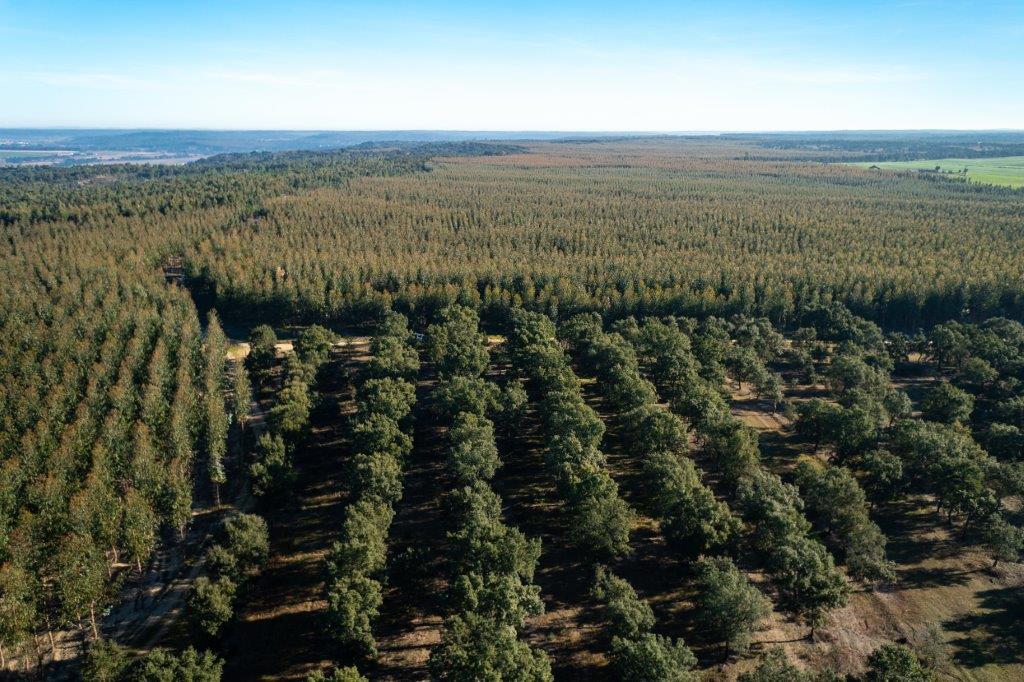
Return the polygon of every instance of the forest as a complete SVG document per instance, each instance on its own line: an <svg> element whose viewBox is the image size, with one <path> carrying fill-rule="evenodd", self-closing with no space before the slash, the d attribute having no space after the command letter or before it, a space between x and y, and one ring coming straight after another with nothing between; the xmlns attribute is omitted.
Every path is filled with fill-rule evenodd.
<svg viewBox="0 0 1024 682"><path fill-rule="evenodd" d="M871 169L851 162L1020 154L1024 140L1008 132L975 139L932 133L898 136L741 135L439 142L377 141L336 150L229 153L178 166L122 165L0 168L3 288L0 297L0 678L118 681L293 679L312 682L374 680L901 681L1022 679L1024 663L1024 191L901 170Z"/></svg>

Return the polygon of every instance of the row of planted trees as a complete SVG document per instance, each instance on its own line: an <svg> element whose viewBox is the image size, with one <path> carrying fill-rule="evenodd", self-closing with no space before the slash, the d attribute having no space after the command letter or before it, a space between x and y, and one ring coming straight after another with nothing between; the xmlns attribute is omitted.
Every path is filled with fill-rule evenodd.
<svg viewBox="0 0 1024 682"><path fill-rule="evenodd" d="M0 608L0 664L14 653L22 668L45 657L36 634L46 633L52 656L57 656L53 632L85 621L93 637L101 634L96 612L115 598L112 577L128 568L140 572L161 541L181 537L191 517L193 476L197 453L219 458L225 447L229 409L226 404L224 354L215 317L204 340L191 301L177 290L126 289L115 279L96 274L87 293L58 286L37 309L41 316L36 320L14 314L3 321L14 351L3 356L3 392L0 440Z"/></svg>
<svg viewBox="0 0 1024 682"><path fill-rule="evenodd" d="M702 475L688 456L689 440L685 422L659 404L655 387L642 376L634 347L619 333L604 333L599 316L581 315L570 320L560 329L583 372L595 374L602 393L619 426L624 450L642 463L643 509L659 522L660 530L679 555L688 559L734 551L739 539L741 522L701 479ZM599 566L593 592L605 605L613 635L611 659L620 674L629 679L694 679L695 658L682 642L653 634L654 614L626 581ZM744 649L753 633L770 611L770 602L753 586L726 555L697 561L699 615L710 636L721 640L726 657L732 648ZM644 335L651 341L667 335L664 327L646 324L643 331L628 324L622 328L634 338Z"/></svg>
<svg viewBox="0 0 1024 682"><path fill-rule="evenodd" d="M717 469L723 490L731 497L736 515L744 522L744 531L778 591L780 603L813 626L821 622L826 612L845 603L850 588L843 573L836 568L832 556L813 535L797 489L760 465L757 433L730 414L723 392L727 368L739 366L735 357L742 352L732 343L727 326L713 318L689 327L694 343L675 320L645 319L641 325L628 321L618 327L636 349L641 372L653 383L672 411L687 419ZM753 334L749 324L737 345L762 362L776 352L777 341L764 331Z"/></svg>
<svg viewBox="0 0 1024 682"><path fill-rule="evenodd" d="M568 478L559 481L559 487L566 496L577 543L592 558L612 558L629 553L629 534L635 514L618 496L617 487L606 470L604 457L598 449L605 429L597 414L584 402L578 379L574 374L549 318L522 312L514 314L510 340L513 360L521 370L528 370L538 360L537 371L527 373L541 398L539 410L550 415L542 418L548 441L548 461L557 473ZM644 392L644 380L635 374L633 383L620 371L606 376L599 371L599 380L610 402L630 414L630 424L644 443L630 443L632 451L651 455L644 460L645 474L653 486L644 505L677 530L680 549L698 520L690 515L706 502L716 506L714 496L701 485L697 472L685 470L675 455L672 428L678 437L683 429L658 419L660 408L643 398L653 396ZM652 680L693 680L696 659L682 640L654 634L655 617L649 605L638 596L627 581L598 565L592 595L603 604L612 636L610 657L613 668L621 679ZM567 332L574 340L573 349L590 354L606 339L597 337L601 327L591 328L592 318L581 316ZM577 448L581 437L591 440L576 452L591 453L580 457L566 457L562 440ZM574 488L589 477L599 485ZM664 446L664 451L646 452L657 444ZM613 510L610 518L602 518L602 509ZM708 518L709 526L717 522Z"/></svg>
<svg viewBox="0 0 1024 682"><path fill-rule="evenodd" d="M405 318L396 313L385 317L371 343L371 357L356 391L357 411L351 430L353 453L349 473L352 498L346 509L340 538L333 544L326 560L327 582L327 622L332 637L349 655L362 659L376 654L373 629L383 598L388 539L395 505L402 495L402 478L405 461L412 448L411 411L416 399L414 382L419 370L419 361Z"/></svg>
<svg viewBox="0 0 1024 682"><path fill-rule="evenodd" d="M199 456L190 467L199 479L211 485L210 493L215 505L219 508L221 487L228 481L229 464L226 460L229 428L233 420L240 425L248 418L251 393L247 371L239 362L232 368L227 360L227 342L215 311L210 310L201 348L202 352L195 409L202 427L197 448ZM205 562L216 577L216 582L204 577L198 578L189 597L189 614L201 629L214 633L230 614L230 600L234 595L236 587L256 571L267 551L267 535L265 523L256 515L235 515L226 520L219 529L217 541L206 551ZM95 680L140 681L183 677L212 682L220 679L224 661L209 651L199 652L190 647L178 654L157 649L135 658L125 646L113 641L98 638L89 645L82 660L81 675L86 682ZM178 529L179 535L185 531L183 523ZM141 571L141 561L135 566Z"/></svg>
<svg viewBox="0 0 1024 682"><path fill-rule="evenodd" d="M475 310L455 305L444 310L427 331L427 353L437 371L438 383L435 392L437 411L448 429L447 473L456 485L446 498L453 528L448 535L451 577L448 593L450 614L445 621L440 644L430 655L430 669L436 679L464 682L487 679L552 680L550 664L545 652L533 649L516 637L528 617L544 611L538 588L532 581L541 550L540 541L528 539L520 530L502 523L502 501L488 484L501 464L495 437L495 425L488 416L497 413L506 423L518 417L526 398L517 382L510 383L503 391L481 376L489 365L489 352Z"/></svg>
<svg viewBox="0 0 1024 682"><path fill-rule="evenodd" d="M248 377L250 370L260 387L279 382L273 403L259 428L261 432L247 464L249 489L265 505L284 502L294 481L292 455L308 436L311 411L315 403L317 378L333 344L333 335L323 327L314 326L304 329L294 343L294 353L286 354L278 372L277 339L271 327L258 326L250 336L250 352L244 364L238 363L235 370L232 394L236 412L240 414L244 406L247 416L252 396ZM203 640L215 640L234 617L237 605L266 561L269 551L268 524L260 514L232 511L222 520L202 558L206 573L195 580L188 597L188 615L196 634ZM223 451L210 451L206 471L219 503L219 486L228 481ZM221 333L212 316L207 340ZM245 437L240 427L238 437Z"/></svg>
<svg viewBox="0 0 1024 682"><path fill-rule="evenodd" d="M517 371L529 379L529 391L538 405L546 447L545 458L547 468L566 504L570 520L568 525L571 540L582 550L591 556L608 558L623 555L628 551L634 512L619 495L618 486L607 470L605 455L599 450L605 427L598 415L583 399L579 381L573 371L550 318L519 309L514 311L508 341L510 357Z"/></svg>

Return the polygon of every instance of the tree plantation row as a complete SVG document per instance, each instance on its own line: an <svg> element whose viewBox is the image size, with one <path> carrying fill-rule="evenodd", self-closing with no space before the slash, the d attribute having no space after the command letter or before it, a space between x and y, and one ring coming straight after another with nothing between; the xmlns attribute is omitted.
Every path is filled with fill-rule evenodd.
<svg viewBox="0 0 1024 682"><path fill-rule="evenodd" d="M607 611L611 665L628 679L679 679L698 663L683 642L654 632L654 615L630 585L601 564L628 555L638 513L656 520L674 555L696 580L700 618L726 656L745 650L772 606L814 627L848 598L853 581L875 586L894 579L883 536L870 517L873 505L925 493L942 513L984 544L994 562L1018 560L1023 535L1003 503L1021 493L1020 374L1024 365L1024 326L999 318L977 326L951 322L920 338L889 334L837 307L822 311L788 341L765 319L624 319L606 331L600 316L578 315L557 327L544 315L514 310L506 342L499 347L516 371L499 386L481 376L491 362L486 341L472 308L446 307L425 331L425 357L438 379L431 395L434 415L448 430L447 469L459 486L447 494L453 551L446 600L452 610L429 668L438 679L551 678L546 653L516 640L516 631L544 608L532 578L542 547L502 521L502 503L486 483L501 467L492 417L506 434L518 430L527 409L540 414L547 466L579 554L596 568L593 593ZM388 528L402 493L402 465L412 447L408 424L421 364L404 317L389 313L374 337L369 360L358 378L349 478L353 492L341 536L329 553L326 619L343 663L361 664L375 655L374 624L388 572ZM306 436L317 373L329 355L334 335L318 326L304 329L281 367L276 367L275 334L263 326L253 331L247 364L258 384L277 385L267 424L242 474L270 506L291 481L290 451ZM6 634L8 647L28 647L39 630L81 618L113 595L103 589L122 542L139 570L162 520L175 529L174 516L160 517L155 502L148 512L148 550L131 545L132 509L93 507L93 514L110 513L118 522L106 527L94 516L86 529L120 528L106 556L76 589L76 603L46 591L46 563L32 564L13 543L5 567L5 612L19 618ZM229 515L203 558L206 574L192 585L187 610L198 644L214 645L249 577L258 574L267 550L267 528L258 515ZM826 396L795 403L795 429L810 447L787 483L761 464L756 432L729 414L728 385L745 382L774 402L783 395L778 369L800 372L828 387ZM204 399L193 400L203 434L222 434L191 469L215 497L226 480L223 442L225 397L236 414L248 400L248 377L241 365L224 373L224 338L212 313L198 362ZM605 423L584 399L570 356L583 376L595 375L609 417L624 434L628 455L642 463L645 496L636 510L623 500L602 452ZM921 352L931 355L943 376L921 401L923 418L909 418L911 403L887 378L894 366ZM125 676L155 665L185 665L186 658L133 663L114 645L93 644L88 666L122 665ZM110 538L72 532L52 540L60 557ZM772 582L755 588L747 572L763 568ZM694 442L707 456L704 471L688 456ZM116 473L105 459L85 480ZM762 665L790 665L773 654Z"/></svg>

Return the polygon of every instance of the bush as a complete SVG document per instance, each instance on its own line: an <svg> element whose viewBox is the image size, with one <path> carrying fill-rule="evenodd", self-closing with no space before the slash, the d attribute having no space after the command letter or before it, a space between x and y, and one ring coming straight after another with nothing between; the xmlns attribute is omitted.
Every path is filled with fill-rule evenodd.
<svg viewBox="0 0 1024 682"><path fill-rule="evenodd" d="M335 668L331 673L327 674L319 670L307 676L306 682L368 682L367 678L360 674L355 667Z"/></svg>
<svg viewBox="0 0 1024 682"><path fill-rule="evenodd" d="M863 678L864 682L929 682L934 679L934 675L923 666L914 652L907 646L900 644L885 644L870 655L867 662L867 669Z"/></svg>
<svg viewBox="0 0 1024 682"><path fill-rule="evenodd" d="M89 644L84 657L81 672L82 682L119 682L123 677L131 661L131 656L126 648L111 640L99 639Z"/></svg>
<svg viewBox="0 0 1024 682"><path fill-rule="evenodd" d="M220 682L224 661L209 651L199 652L190 647L178 655L159 649L153 650L133 664L129 669L126 682Z"/></svg>

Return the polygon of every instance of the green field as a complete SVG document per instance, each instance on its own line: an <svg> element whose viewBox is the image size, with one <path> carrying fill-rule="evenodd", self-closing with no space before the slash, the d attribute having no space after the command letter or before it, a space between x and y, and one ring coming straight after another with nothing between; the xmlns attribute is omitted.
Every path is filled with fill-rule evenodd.
<svg viewBox="0 0 1024 682"><path fill-rule="evenodd" d="M859 162L854 164L863 167L876 167L895 170L905 169L934 170L937 166L942 173L960 174L965 168L970 181L1012 187L1024 187L1024 156L964 159L960 158L951 158L897 162Z"/></svg>

